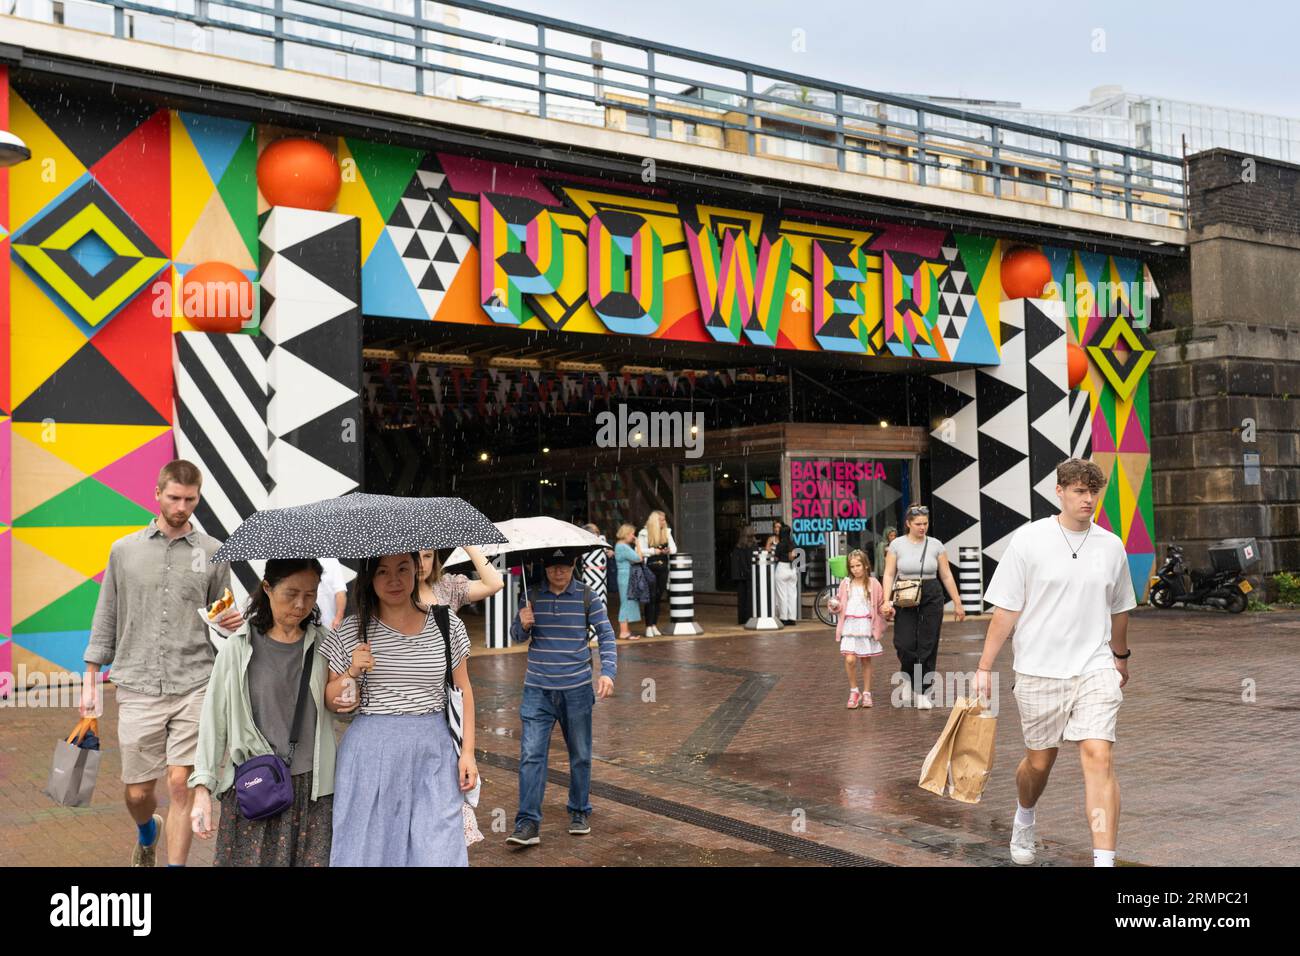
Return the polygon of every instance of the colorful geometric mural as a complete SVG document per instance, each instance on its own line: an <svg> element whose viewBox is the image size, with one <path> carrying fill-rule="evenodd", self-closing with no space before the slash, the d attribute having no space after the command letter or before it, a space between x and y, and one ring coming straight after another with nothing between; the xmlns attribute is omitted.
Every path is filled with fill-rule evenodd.
<svg viewBox="0 0 1300 956"><path fill-rule="evenodd" d="M786 207L763 212L712 206L678 197L661 188L633 183L614 192L599 181L443 154L408 153L402 157L410 178L398 189L389 176L375 188L363 168L340 195L339 210L362 217L363 301L365 314L445 322L710 342L987 364L999 361L1000 246L996 240L848 218Z"/></svg>

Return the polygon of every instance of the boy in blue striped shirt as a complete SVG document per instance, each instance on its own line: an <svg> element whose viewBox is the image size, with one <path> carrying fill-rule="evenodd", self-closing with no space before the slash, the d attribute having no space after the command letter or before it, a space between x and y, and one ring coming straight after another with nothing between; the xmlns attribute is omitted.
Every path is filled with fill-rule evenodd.
<svg viewBox="0 0 1300 956"><path fill-rule="evenodd" d="M538 845L549 747L554 725L558 720L568 748L571 780L567 808L570 815L569 834L590 834L589 816L592 810L589 800L592 744L591 718L594 701L612 695L617 664L615 638L603 600L574 579L574 557L558 548L544 559L548 587L534 592L529 603L520 609L511 628L512 642L531 641L520 713L522 726L519 780L520 796L514 831L506 842L522 846ZM597 632L602 671L594 690L588 624Z"/></svg>

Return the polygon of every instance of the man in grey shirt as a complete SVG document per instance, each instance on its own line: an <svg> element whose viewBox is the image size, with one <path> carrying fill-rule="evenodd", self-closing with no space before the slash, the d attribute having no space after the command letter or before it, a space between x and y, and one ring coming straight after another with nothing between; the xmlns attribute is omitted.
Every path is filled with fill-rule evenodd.
<svg viewBox="0 0 1300 956"><path fill-rule="evenodd" d="M161 469L155 493L160 513L144 530L124 536L112 545L86 651L81 713L88 716L99 712L99 669L111 664L119 711L118 728L126 806L139 830L131 866L153 866L163 818L156 811L155 783L165 773L171 801L166 822L168 865L184 866L191 842L189 776L193 768L200 713L215 654L197 610L218 601L230 584L230 565L208 563L221 543L191 526L190 517L198 503L203 474L190 462L176 459ZM239 627L241 616L232 606L215 622L228 629Z"/></svg>

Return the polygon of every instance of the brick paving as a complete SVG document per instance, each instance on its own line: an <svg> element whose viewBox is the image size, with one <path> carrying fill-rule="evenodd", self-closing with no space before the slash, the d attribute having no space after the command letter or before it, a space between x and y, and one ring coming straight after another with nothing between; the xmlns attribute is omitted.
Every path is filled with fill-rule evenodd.
<svg viewBox="0 0 1300 956"><path fill-rule="evenodd" d="M657 865L795 866L834 863L917 865L1007 865L1006 844L1015 797L1014 768L1023 750L1009 676L1010 647L1002 652L996 767L981 804L965 805L929 794L916 786L920 764L946 719L946 707L926 712L888 706L893 651L877 659L874 709L848 712L843 668L829 630L814 622L781 632L737 632L722 609L700 609L708 634L696 639L658 639L621 645L616 697L598 704L594 715L593 834L579 839L565 833L566 757L558 731L554 736L540 847L510 849L502 842L516 812L519 692L525 657L516 651L477 652L471 661L484 787L478 822L488 839L471 849L471 864L492 866ZM1300 723L1300 695L1292 678L1300 666L1300 614L1288 611L1233 617L1201 612L1143 610L1131 621L1132 675L1120 717L1116 762L1123 799L1119 859L1134 865L1278 865L1300 859L1300 769L1292 757ZM0 865L121 865L129 858L132 831L121 803L114 695L110 688L101 727L105 742L99 784L90 808L55 807L42 793L54 740L77 719L70 709L15 707L0 708ZM1091 858L1077 752L1069 743L1062 750L1038 814L1042 865L1087 865ZM939 670L969 672L978 659L985 623L945 623ZM195 842L190 864L210 865L212 844Z"/></svg>

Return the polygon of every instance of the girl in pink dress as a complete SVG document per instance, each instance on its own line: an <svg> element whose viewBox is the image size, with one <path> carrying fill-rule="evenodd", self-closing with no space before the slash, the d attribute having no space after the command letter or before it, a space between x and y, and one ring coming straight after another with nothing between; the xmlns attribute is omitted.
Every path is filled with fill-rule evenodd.
<svg viewBox="0 0 1300 956"><path fill-rule="evenodd" d="M871 575L870 561L862 550L853 550L847 558L848 577L840 582L837 595L830 602L830 609L837 614L836 639L839 643L851 689L847 705L848 709L873 706L870 690L873 670L872 659L884 652L880 640L885 629L886 619L882 607L884 597L882 584ZM858 690L858 670L862 673L862 691Z"/></svg>

